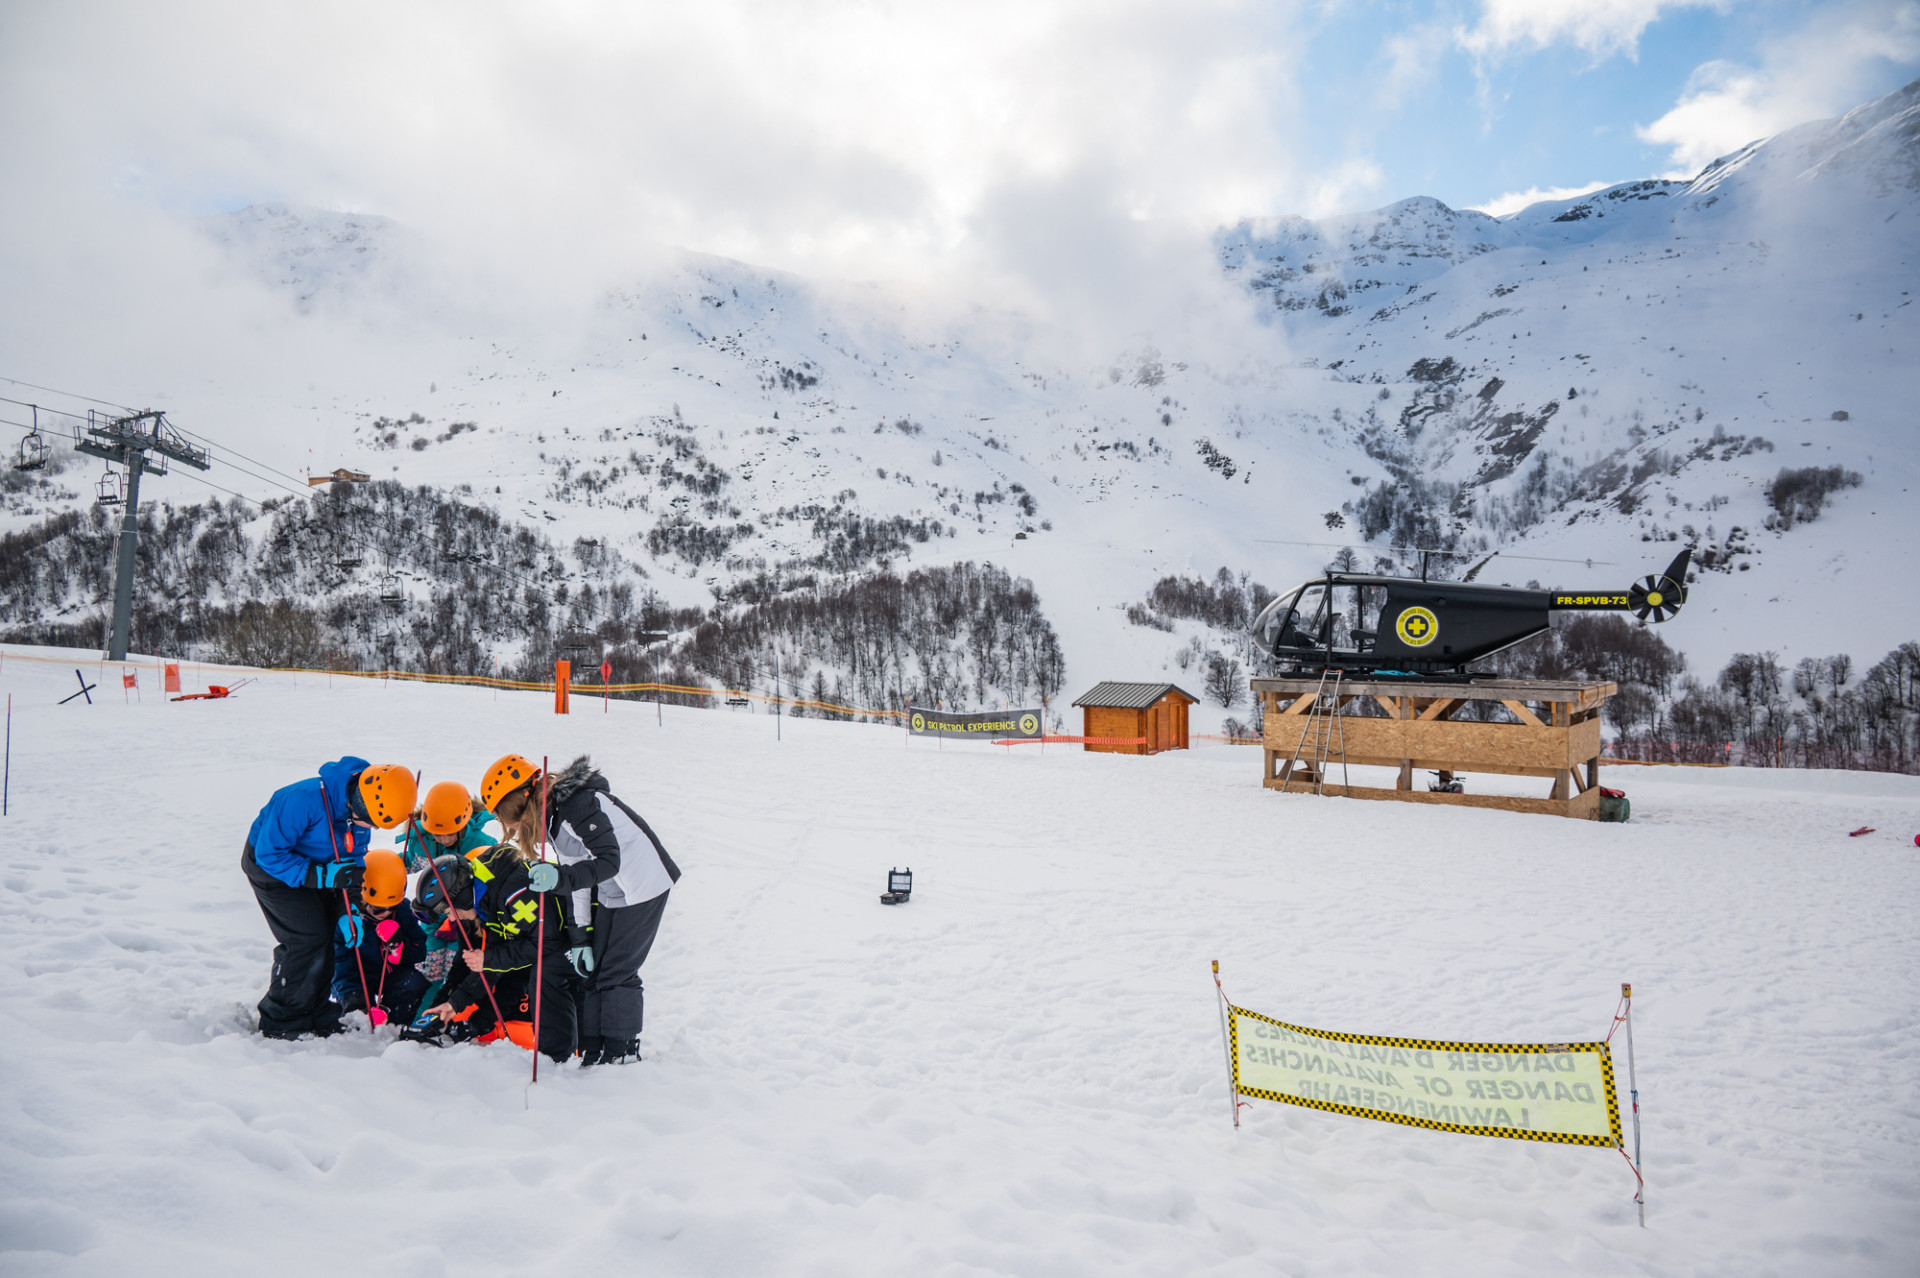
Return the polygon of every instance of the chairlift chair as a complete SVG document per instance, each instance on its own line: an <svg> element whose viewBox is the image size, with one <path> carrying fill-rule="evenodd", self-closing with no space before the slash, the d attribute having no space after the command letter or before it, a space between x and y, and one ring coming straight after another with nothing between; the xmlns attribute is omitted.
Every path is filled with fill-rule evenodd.
<svg viewBox="0 0 1920 1278"><path fill-rule="evenodd" d="M19 471L31 471L45 468L50 455L50 448L45 439L36 426L20 442L17 458L12 468Z"/></svg>
<svg viewBox="0 0 1920 1278"><path fill-rule="evenodd" d="M125 495L125 486L123 476L118 472L108 469L96 483L96 502L102 506L123 504Z"/></svg>
<svg viewBox="0 0 1920 1278"><path fill-rule="evenodd" d="M398 574L390 570L383 576L381 590L379 597L382 603L395 605L405 603L405 596L402 591Z"/></svg>

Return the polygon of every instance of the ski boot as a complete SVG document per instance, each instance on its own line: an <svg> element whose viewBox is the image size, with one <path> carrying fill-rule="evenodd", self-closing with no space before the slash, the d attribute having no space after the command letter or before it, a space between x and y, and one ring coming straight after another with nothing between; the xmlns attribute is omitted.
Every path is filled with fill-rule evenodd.
<svg viewBox="0 0 1920 1278"><path fill-rule="evenodd" d="M602 1047L596 1064L605 1065L636 1063L641 1060L637 1037L622 1039L609 1037L602 1040Z"/></svg>

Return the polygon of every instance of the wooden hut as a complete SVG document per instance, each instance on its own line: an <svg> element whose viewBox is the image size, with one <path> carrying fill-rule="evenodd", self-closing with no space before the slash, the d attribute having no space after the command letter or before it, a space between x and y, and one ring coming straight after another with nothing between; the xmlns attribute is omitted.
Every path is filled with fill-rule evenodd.
<svg viewBox="0 0 1920 1278"><path fill-rule="evenodd" d="M1083 709L1083 730L1086 750L1150 755L1164 750L1188 748L1188 707L1198 699L1169 683L1124 682L1104 681L1072 702ZM1128 744L1102 744L1097 742L1116 740Z"/></svg>

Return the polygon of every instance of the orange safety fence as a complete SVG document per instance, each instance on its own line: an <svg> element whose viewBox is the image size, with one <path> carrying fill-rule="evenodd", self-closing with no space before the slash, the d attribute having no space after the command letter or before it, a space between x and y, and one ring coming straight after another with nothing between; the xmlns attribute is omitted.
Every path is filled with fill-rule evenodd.
<svg viewBox="0 0 1920 1278"><path fill-rule="evenodd" d="M903 719L908 712L902 709L849 706L827 701L744 690L675 684L655 681L611 684L589 683L572 681L569 688L585 695L593 691L637 695L672 695L734 701L748 700L774 706L879 719ZM262 673L402 681L554 694L557 690L556 680L524 681L481 675L435 673L389 669L367 670L334 668L274 667L257 668L196 661L198 669L231 670L258 670ZM50 657L0 650L0 663L9 660L61 666L108 663L102 658ZM148 666L162 664L159 659L110 663L119 666ZM166 661L166 665L181 665L179 661Z"/></svg>
<svg viewBox="0 0 1920 1278"><path fill-rule="evenodd" d="M1087 744L1110 745L1145 745L1148 739L1144 736L1132 738L1076 736L1066 735L1047 735L1042 737L1002 739L994 740L991 744L1005 746L1024 744Z"/></svg>

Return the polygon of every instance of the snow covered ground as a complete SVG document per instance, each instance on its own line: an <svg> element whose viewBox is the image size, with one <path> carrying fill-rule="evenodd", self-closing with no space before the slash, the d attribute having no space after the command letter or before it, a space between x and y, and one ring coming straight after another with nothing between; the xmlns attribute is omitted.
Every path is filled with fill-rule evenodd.
<svg viewBox="0 0 1920 1278"><path fill-rule="evenodd" d="M581 702L562 720L541 695L267 675L226 702L164 703L125 704L118 686L60 708L74 674L7 649L0 690L14 695L12 806L0 859L0 1070L0 1269L10 1274L1530 1274L1897 1274L1920 1253L1920 970L1911 935L1920 895L1920 778L1615 767L1636 814L1625 826L1264 793L1256 751L1218 746L1147 759L913 742L894 731L763 715ZM469 783L507 749L564 759L589 751L686 867L651 962L644 1064L550 1074L528 1094L528 1055L506 1046L433 1049L360 1035L286 1045L248 1032L271 941L237 865L244 832L268 792L349 751ZM1218 957L1237 1002L1300 1023L1365 1033L1542 1041L1603 1035L1620 980L1634 982L1650 1205L1644 1232L1634 1225L1630 1174L1617 1153L1438 1134L1255 1102L1233 1131L1207 960ZM890 910L876 900L890 865L914 868L915 900Z"/></svg>

